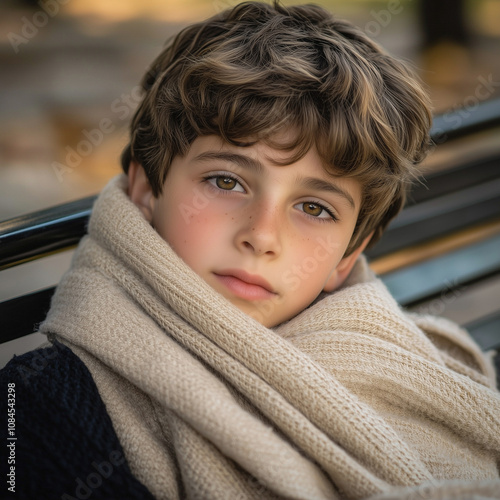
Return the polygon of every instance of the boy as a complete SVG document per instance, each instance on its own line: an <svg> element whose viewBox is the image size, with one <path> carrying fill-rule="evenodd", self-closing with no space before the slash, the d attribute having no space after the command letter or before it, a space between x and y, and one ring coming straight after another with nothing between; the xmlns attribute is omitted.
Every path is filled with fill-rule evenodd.
<svg viewBox="0 0 500 500"><path fill-rule="evenodd" d="M111 181L95 204L87 236L80 244L70 270L60 284L42 328L54 346L13 360L3 372L6 383L15 383L18 401L18 434L18 487L27 495L48 491L50 498L104 498L414 498L417 492L441 498L477 493L497 499L500 440L500 402L490 365L464 331L442 319L404 314L370 270L360 253L376 240L404 203L406 189L427 149L430 114L427 97L405 66L386 54L357 29L313 5L289 7L248 1L181 32L157 59L143 81L144 97L131 124L131 139L122 156L125 175ZM35 355L47 358L43 371L30 369Z"/></svg>

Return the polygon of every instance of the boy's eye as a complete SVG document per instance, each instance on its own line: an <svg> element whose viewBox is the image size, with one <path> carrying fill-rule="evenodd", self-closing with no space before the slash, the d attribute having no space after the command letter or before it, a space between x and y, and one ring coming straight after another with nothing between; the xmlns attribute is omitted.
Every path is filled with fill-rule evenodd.
<svg viewBox="0 0 500 500"><path fill-rule="evenodd" d="M310 215L314 216L318 216L323 212L323 208L320 206L316 204L312 203L303 203L303 210Z"/></svg>
<svg viewBox="0 0 500 500"><path fill-rule="evenodd" d="M215 179L217 187L221 188L222 189L232 190L237 184L236 180L230 177L218 177Z"/></svg>
<svg viewBox="0 0 500 500"><path fill-rule="evenodd" d="M335 216L331 213L332 212L320 204L312 202L304 202L299 204L295 206L305 213L313 217L320 219L324 219L337 220Z"/></svg>
<svg viewBox="0 0 500 500"><path fill-rule="evenodd" d="M238 181L234 178L228 175L216 175L206 178L207 181L213 185L213 186L225 191L231 191L244 192L245 190Z"/></svg>

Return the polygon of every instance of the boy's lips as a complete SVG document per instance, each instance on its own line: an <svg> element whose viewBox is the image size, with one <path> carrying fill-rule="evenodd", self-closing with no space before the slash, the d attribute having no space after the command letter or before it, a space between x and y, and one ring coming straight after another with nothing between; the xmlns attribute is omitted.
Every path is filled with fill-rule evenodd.
<svg viewBox="0 0 500 500"><path fill-rule="evenodd" d="M265 279L257 275L252 275L242 270L229 269L229 270L214 272L214 274L218 280L222 283L234 294L244 299L251 300L257 300L270 299L276 295L271 286Z"/></svg>

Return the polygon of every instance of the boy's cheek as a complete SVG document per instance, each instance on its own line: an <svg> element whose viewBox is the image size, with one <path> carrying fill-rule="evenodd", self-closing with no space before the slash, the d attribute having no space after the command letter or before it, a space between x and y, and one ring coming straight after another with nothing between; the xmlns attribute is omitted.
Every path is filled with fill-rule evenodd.
<svg viewBox="0 0 500 500"><path fill-rule="evenodd" d="M215 246L220 245L224 240L226 221L227 217L209 210L199 210L188 213L181 211L185 208L180 205L178 207L179 211L177 216L165 218L155 226L158 232L183 259L189 263L199 254L206 255ZM175 211L175 207L172 207L171 214Z"/></svg>

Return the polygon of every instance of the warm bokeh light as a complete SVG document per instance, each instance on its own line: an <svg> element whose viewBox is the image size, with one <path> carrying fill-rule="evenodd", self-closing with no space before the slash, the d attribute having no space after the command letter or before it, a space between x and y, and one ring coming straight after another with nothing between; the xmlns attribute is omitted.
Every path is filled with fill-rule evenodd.
<svg viewBox="0 0 500 500"><path fill-rule="evenodd" d="M151 18L160 21L182 23L186 23L202 19L207 16L211 15L221 6L230 6L231 2L224 0L218 0L215 2L207 2L203 0L170 0L166 1L162 0L150 0L138 2L137 0L123 0L119 2L104 2L97 0L71 0L67 5L66 9L69 14L77 16L92 16L100 18L101 21L112 22L126 21L142 17Z"/></svg>

